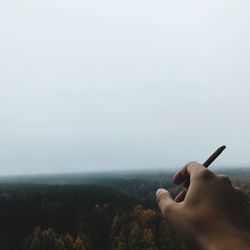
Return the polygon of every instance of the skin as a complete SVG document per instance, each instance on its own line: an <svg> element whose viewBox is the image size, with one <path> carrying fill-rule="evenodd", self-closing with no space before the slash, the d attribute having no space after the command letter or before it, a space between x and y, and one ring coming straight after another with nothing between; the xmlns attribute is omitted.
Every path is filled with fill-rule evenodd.
<svg viewBox="0 0 250 250"><path fill-rule="evenodd" d="M216 175L197 162L189 162L174 176L173 181L177 185L182 184L190 178L190 186L185 188L174 200L166 189L158 189L156 193L157 202L162 214L179 234L183 237L190 249L211 250L250 250L250 204L244 197L243 193L238 189L233 187L228 177L224 176Z"/></svg>

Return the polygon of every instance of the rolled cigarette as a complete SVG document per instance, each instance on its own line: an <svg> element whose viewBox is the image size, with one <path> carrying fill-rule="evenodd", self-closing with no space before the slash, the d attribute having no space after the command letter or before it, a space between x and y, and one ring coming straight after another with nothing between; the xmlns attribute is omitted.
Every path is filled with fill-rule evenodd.
<svg viewBox="0 0 250 250"><path fill-rule="evenodd" d="M202 165L207 168L208 168L211 163L225 150L226 146L224 145L222 146L215 151Z"/></svg>
<svg viewBox="0 0 250 250"><path fill-rule="evenodd" d="M226 146L224 145L220 147L202 164L204 167L208 168L215 159L225 150ZM185 181L183 185L186 189L190 184L190 180L189 179Z"/></svg>

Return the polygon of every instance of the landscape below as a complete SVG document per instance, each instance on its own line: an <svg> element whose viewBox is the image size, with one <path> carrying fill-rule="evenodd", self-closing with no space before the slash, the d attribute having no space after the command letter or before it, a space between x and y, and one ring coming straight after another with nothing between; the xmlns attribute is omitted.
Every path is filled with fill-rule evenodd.
<svg viewBox="0 0 250 250"><path fill-rule="evenodd" d="M178 192L179 188L172 184L171 180L174 173L166 170L144 171L134 171L95 173L84 173L52 175L5 177L0 177L0 250L143 250L177 250L186 249L180 238L168 224L166 220L162 219L155 201L155 192L159 187L168 188L174 195ZM250 200L250 167L240 169L222 169L215 172L228 175L234 184L242 189Z"/></svg>

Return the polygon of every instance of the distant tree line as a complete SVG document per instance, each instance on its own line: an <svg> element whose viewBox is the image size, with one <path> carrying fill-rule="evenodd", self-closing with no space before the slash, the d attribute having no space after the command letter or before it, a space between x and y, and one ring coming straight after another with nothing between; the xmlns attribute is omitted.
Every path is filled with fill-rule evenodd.
<svg viewBox="0 0 250 250"><path fill-rule="evenodd" d="M97 185L68 185L0 184L0 249L3 250L145 250L181 250L185 248L182 242L179 238L173 231L166 221L162 219L157 207L154 196L156 189L160 186L164 186L161 179L157 180L154 178L139 179L129 179L119 182L100 183ZM250 184L246 182L242 183L237 180L237 185L242 187L246 194L250 195ZM166 187L170 187L167 182ZM174 188L173 192L178 192Z"/></svg>

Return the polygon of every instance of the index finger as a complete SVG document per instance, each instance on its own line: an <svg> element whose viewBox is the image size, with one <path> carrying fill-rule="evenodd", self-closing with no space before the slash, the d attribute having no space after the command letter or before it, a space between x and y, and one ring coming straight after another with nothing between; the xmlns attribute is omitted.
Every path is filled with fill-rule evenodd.
<svg viewBox="0 0 250 250"><path fill-rule="evenodd" d="M178 185L183 183L189 179L192 175L202 170L207 169L204 166L197 162L193 161L192 161L188 163L181 169L181 170L177 172L173 178L173 183Z"/></svg>

